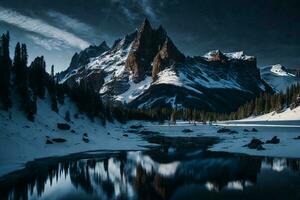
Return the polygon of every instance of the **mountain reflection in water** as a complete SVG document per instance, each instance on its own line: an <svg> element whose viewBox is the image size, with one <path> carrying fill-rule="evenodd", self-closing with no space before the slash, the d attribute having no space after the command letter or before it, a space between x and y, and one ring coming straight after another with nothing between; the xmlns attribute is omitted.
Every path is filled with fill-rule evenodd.
<svg viewBox="0 0 300 200"><path fill-rule="evenodd" d="M31 164L16 175L12 174L0 180L0 188L1 199L122 199L200 199L239 199L300 199L300 181L299 160L292 159L270 158L253 157L249 156L224 153L216 153L205 151L198 151L179 153L174 148L167 152L157 150L141 152L123 152L91 157L93 158L65 159L55 162L45 161Z"/></svg>

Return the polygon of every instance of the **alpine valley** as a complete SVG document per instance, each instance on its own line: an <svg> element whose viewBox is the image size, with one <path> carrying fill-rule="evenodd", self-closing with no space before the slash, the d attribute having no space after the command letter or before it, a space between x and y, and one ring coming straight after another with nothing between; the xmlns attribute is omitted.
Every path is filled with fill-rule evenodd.
<svg viewBox="0 0 300 200"><path fill-rule="evenodd" d="M175 108L191 108L209 111L227 112L236 110L239 106L252 99L264 92L271 92L274 90L261 78L260 71L257 67L257 62L255 57L245 55L244 52L224 53L219 50L209 52L203 56L188 57L183 54L175 45L163 27L161 25L156 29L152 27L149 21L145 19L141 26L134 32L125 36L121 39L116 40L111 48L104 42L98 46L91 46L81 52L74 55L68 68L57 75L60 83L65 83L72 86L81 82L83 84L97 92L106 100L125 104L131 108L140 108L144 109L160 107Z"/></svg>

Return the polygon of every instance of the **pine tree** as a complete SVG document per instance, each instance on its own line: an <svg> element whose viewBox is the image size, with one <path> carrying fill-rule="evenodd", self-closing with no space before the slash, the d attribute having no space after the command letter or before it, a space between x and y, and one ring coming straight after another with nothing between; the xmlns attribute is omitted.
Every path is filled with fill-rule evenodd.
<svg viewBox="0 0 300 200"><path fill-rule="evenodd" d="M55 76L54 69L54 65L52 65L51 68L51 78L55 79L54 78Z"/></svg>
<svg viewBox="0 0 300 200"><path fill-rule="evenodd" d="M13 69L14 67L15 75L15 82L21 101L21 108L25 113L27 117L30 121L34 121L34 114L35 114L37 110L36 101L36 97L29 91L28 86L28 71L27 66L28 60L27 49L25 44L20 45L20 43L17 43L15 51L14 64Z"/></svg>
<svg viewBox="0 0 300 200"><path fill-rule="evenodd" d="M10 96L10 82L11 72L12 62L10 58L9 51L9 41L10 39L9 32L6 33L1 36L0 45L0 99L4 109L6 110L12 106L12 104Z"/></svg>
<svg viewBox="0 0 300 200"><path fill-rule="evenodd" d="M30 66L31 75L30 80L30 86L34 92L34 94L38 96L40 98L44 98L45 96L45 88L47 81L47 75L45 70L46 66L43 56L42 56L34 59Z"/></svg>

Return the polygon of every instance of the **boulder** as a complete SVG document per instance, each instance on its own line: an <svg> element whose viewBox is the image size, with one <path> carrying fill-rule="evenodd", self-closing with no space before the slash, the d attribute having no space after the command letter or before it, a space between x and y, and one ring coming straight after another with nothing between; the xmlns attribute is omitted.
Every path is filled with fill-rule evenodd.
<svg viewBox="0 0 300 200"><path fill-rule="evenodd" d="M85 143L88 143L89 141L88 134L86 133L84 133L82 139Z"/></svg>
<svg viewBox="0 0 300 200"><path fill-rule="evenodd" d="M75 130L71 130L72 134L73 133L77 132Z"/></svg>
<svg viewBox="0 0 300 200"><path fill-rule="evenodd" d="M278 136L274 136L271 140L267 140L266 143L269 144L276 144L280 143L280 139L278 138L276 137Z"/></svg>
<svg viewBox="0 0 300 200"><path fill-rule="evenodd" d="M249 130L247 129L242 130L245 132L249 132Z"/></svg>
<svg viewBox="0 0 300 200"><path fill-rule="evenodd" d="M60 138L53 138L52 141L58 143L63 143L67 141L66 139Z"/></svg>
<svg viewBox="0 0 300 200"><path fill-rule="evenodd" d="M253 138L255 139L250 140L252 141L243 147L248 147L250 149L264 150L264 147L261 145L265 143L258 139Z"/></svg>
<svg viewBox="0 0 300 200"><path fill-rule="evenodd" d="M181 131L184 133L189 133L194 131L190 129L189 129L185 129Z"/></svg>
<svg viewBox="0 0 300 200"><path fill-rule="evenodd" d="M297 140L300 140L300 136L296 137L293 139Z"/></svg>
<svg viewBox="0 0 300 200"><path fill-rule="evenodd" d="M123 134L124 137L128 137L128 134Z"/></svg>
<svg viewBox="0 0 300 200"><path fill-rule="evenodd" d="M251 131L254 132L258 132L258 130L254 128L253 127Z"/></svg>
<svg viewBox="0 0 300 200"><path fill-rule="evenodd" d="M238 132L234 130L230 131L230 134L237 134Z"/></svg>
<svg viewBox="0 0 300 200"><path fill-rule="evenodd" d="M65 123L57 123L57 128L63 130L70 130L70 128L71 128L69 124Z"/></svg>
<svg viewBox="0 0 300 200"><path fill-rule="evenodd" d="M53 142L51 140L47 139L46 142L46 144L53 144Z"/></svg>
<svg viewBox="0 0 300 200"><path fill-rule="evenodd" d="M232 131L230 129L226 128L222 128L218 130L217 133L229 133Z"/></svg>

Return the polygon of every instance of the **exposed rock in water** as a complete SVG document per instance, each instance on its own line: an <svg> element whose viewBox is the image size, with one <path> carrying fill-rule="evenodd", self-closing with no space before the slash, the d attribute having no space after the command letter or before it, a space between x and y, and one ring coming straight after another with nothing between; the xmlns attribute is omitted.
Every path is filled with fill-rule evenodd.
<svg viewBox="0 0 300 200"><path fill-rule="evenodd" d="M274 136L271 140L267 140L266 143L269 144L276 144L280 143L280 139L278 138L276 137L278 136Z"/></svg>
<svg viewBox="0 0 300 200"><path fill-rule="evenodd" d="M232 131L230 129L226 128L222 128L218 130L217 133L229 133Z"/></svg>
<svg viewBox="0 0 300 200"><path fill-rule="evenodd" d="M264 150L265 148L261 145L265 143L258 139L253 138L255 139L252 139L250 143L244 146L244 147L248 147L250 149Z"/></svg>
<svg viewBox="0 0 300 200"><path fill-rule="evenodd" d="M258 132L258 130L254 128L253 127L251 131L254 132Z"/></svg>
<svg viewBox="0 0 300 200"><path fill-rule="evenodd" d="M128 137L128 134L123 134L124 137Z"/></svg>
<svg viewBox="0 0 300 200"><path fill-rule="evenodd" d="M57 128L63 130L70 130L70 128L71 128L69 124L63 123L57 123Z"/></svg>
<svg viewBox="0 0 300 200"><path fill-rule="evenodd" d="M247 129L242 130L245 132L249 132L249 130Z"/></svg>
<svg viewBox="0 0 300 200"><path fill-rule="evenodd" d="M296 137L293 139L297 140L300 140L300 136Z"/></svg>
<svg viewBox="0 0 300 200"><path fill-rule="evenodd" d="M66 142L68 140L61 138L53 138L52 140L53 142L62 143Z"/></svg>
<svg viewBox="0 0 300 200"><path fill-rule="evenodd" d="M189 133L194 131L190 129L189 129L185 129L181 131L184 133Z"/></svg>

